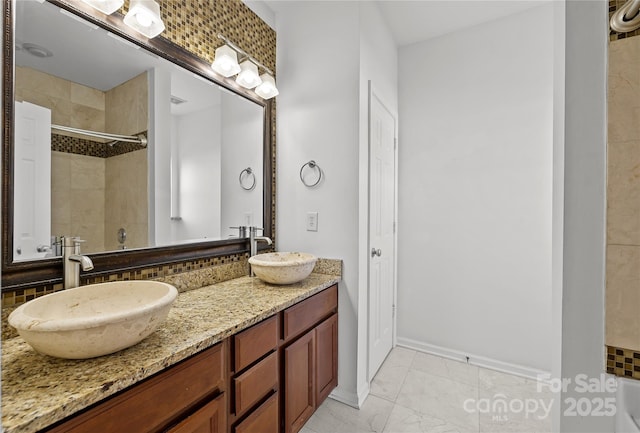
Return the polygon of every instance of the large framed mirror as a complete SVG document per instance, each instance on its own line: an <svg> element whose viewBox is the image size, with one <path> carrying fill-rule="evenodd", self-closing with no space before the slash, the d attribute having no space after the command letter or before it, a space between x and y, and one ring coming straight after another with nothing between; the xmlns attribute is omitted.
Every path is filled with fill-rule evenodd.
<svg viewBox="0 0 640 433"><path fill-rule="evenodd" d="M2 290L55 281L62 277L60 236L78 236L85 240L81 251L92 256L96 275L133 268L247 251L246 239L233 238L232 226L251 225L264 227L266 236L272 236L272 103L215 74L208 63L161 37L145 41L122 24L122 15L115 14L99 20L82 2L47 1L3 1L5 29L14 29L4 35L3 93Z"/></svg>

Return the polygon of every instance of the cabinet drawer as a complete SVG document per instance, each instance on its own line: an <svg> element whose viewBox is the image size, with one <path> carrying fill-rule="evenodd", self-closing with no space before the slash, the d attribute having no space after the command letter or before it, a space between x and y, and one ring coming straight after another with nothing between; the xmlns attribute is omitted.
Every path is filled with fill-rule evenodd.
<svg viewBox="0 0 640 433"><path fill-rule="evenodd" d="M266 395L271 390L277 387L278 381L278 361L277 352L275 352L241 375L234 379L235 403L235 413L239 415L249 408Z"/></svg>
<svg viewBox="0 0 640 433"><path fill-rule="evenodd" d="M71 432L75 433L94 432L108 433L133 432L153 432L161 430L207 396L218 390L224 390L224 369L223 344L218 344L126 391L54 428L50 432Z"/></svg>
<svg viewBox="0 0 640 433"><path fill-rule="evenodd" d="M200 409L166 432L167 433L224 433L226 429L225 404L224 393L208 403Z"/></svg>
<svg viewBox="0 0 640 433"><path fill-rule="evenodd" d="M337 290L337 284L289 308L284 311L283 329L285 341L295 337L316 324L336 310L338 305Z"/></svg>
<svg viewBox="0 0 640 433"><path fill-rule="evenodd" d="M257 409L248 417L235 427L234 433L278 433L279 428L278 427L278 395L277 393L272 396Z"/></svg>
<svg viewBox="0 0 640 433"><path fill-rule="evenodd" d="M234 362L235 372L238 372L269 352L277 347L278 340L277 329L277 316L273 316L234 336L234 353L235 351Z"/></svg>

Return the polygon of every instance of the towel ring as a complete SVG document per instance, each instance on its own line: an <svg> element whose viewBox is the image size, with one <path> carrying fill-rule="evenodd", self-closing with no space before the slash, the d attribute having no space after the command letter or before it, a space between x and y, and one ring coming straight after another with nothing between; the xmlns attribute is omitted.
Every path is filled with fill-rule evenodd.
<svg viewBox="0 0 640 433"><path fill-rule="evenodd" d="M303 165L300 170L300 178L303 184L308 187L313 187L317 185L321 181L322 177L322 170L318 164L313 160L310 160L310 161ZM312 169L317 169L318 175L318 177L314 184L309 183L305 182L303 175L304 168L308 166Z"/></svg>
<svg viewBox="0 0 640 433"><path fill-rule="evenodd" d="M250 167L248 167L243 170L240 173L239 177L239 181L241 188L247 191L250 191L254 189L256 185L256 177L253 171ZM252 181L251 185L247 187L243 182L243 177L247 178L247 177L251 176L252 177Z"/></svg>

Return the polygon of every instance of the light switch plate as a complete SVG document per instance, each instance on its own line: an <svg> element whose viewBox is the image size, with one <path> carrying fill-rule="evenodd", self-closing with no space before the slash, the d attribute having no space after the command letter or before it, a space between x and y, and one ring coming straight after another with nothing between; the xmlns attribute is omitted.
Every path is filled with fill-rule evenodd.
<svg viewBox="0 0 640 433"><path fill-rule="evenodd" d="M317 232L318 230L318 212L309 212L307 213L306 224L306 230L308 231L312 231Z"/></svg>

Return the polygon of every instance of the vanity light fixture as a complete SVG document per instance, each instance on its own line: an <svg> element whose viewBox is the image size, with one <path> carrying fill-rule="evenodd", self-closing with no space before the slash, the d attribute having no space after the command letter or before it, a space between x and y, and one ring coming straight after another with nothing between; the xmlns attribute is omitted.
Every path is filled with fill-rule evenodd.
<svg viewBox="0 0 640 433"><path fill-rule="evenodd" d="M237 52L226 44L216 49L214 62L212 64L212 69L216 72L225 77L229 77L238 74L241 70L237 57Z"/></svg>
<svg viewBox="0 0 640 433"><path fill-rule="evenodd" d="M85 3L89 5L107 15L109 15L115 12L121 8L124 4L124 0L81 0Z"/></svg>
<svg viewBox="0 0 640 433"><path fill-rule="evenodd" d="M123 20L125 24L147 37L149 38L153 38L157 36L166 29L160 15L160 6L155 0L131 0L129 10Z"/></svg>
<svg viewBox="0 0 640 433"><path fill-rule="evenodd" d="M212 64L212 69L219 74L228 78L237 74L236 81L239 85L248 89L253 89L257 95L264 99L269 99L278 95L279 92L276 86L273 72L221 34L218 34L218 38L224 41L224 45L216 49L214 61ZM258 74L260 69L266 71L262 75ZM242 61L238 65L238 56Z"/></svg>
<svg viewBox="0 0 640 433"><path fill-rule="evenodd" d="M278 95L279 92L275 84L274 78L269 73L265 73L260 76L262 82L256 87L255 92L256 94L264 99L269 99Z"/></svg>

